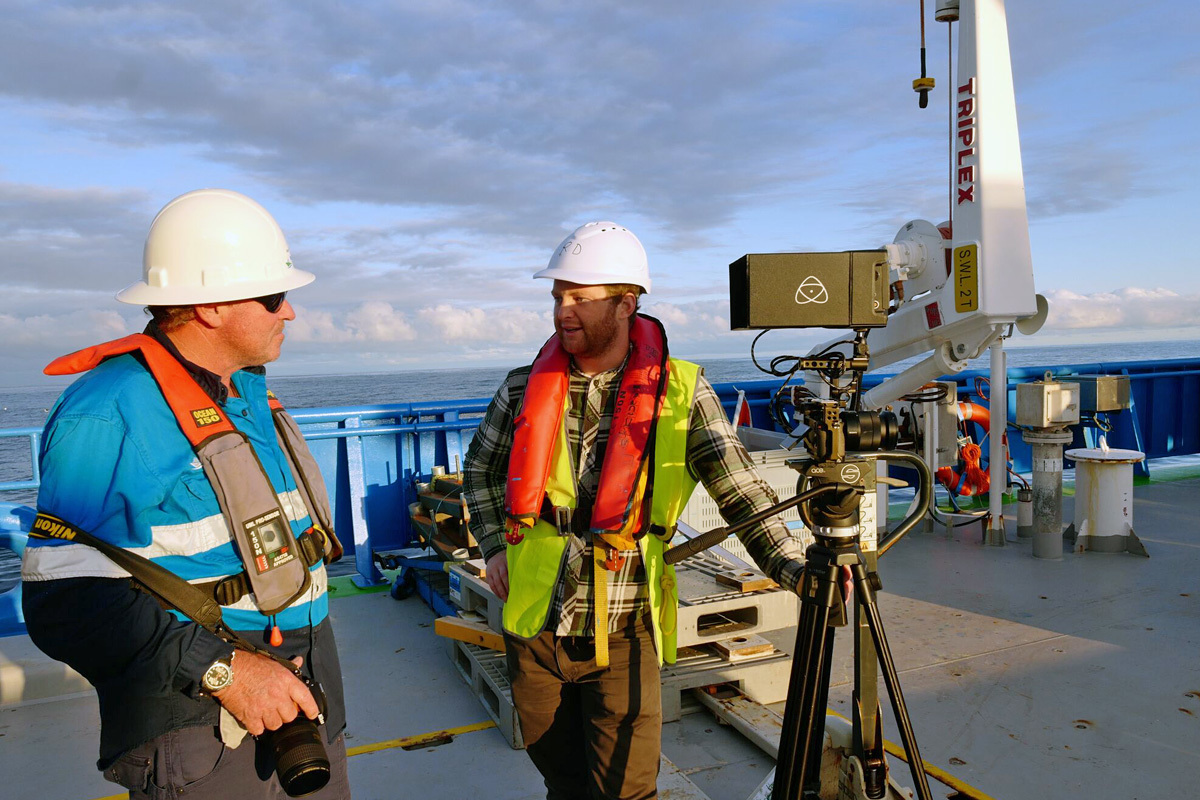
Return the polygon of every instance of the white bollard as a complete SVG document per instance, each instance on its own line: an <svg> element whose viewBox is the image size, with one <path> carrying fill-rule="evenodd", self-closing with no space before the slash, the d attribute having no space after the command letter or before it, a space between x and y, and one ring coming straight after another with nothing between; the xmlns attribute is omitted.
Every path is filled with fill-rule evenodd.
<svg viewBox="0 0 1200 800"><path fill-rule="evenodd" d="M1133 529L1133 465L1145 459L1144 453L1130 450L1090 448L1069 450L1065 455L1076 461L1076 490L1073 523L1067 532L1067 539L1074 539L1074 552L1083 552L1148 554Z"/></svg>

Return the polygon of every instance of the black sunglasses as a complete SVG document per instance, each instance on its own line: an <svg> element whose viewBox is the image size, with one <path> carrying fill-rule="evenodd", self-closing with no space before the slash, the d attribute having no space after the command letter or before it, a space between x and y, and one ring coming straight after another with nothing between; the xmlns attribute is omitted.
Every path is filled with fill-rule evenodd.
<svg viewBox="0 0 1200 800"><path fill-rule="evenodd" d="M252 299L261 304L268 312L273 314L278 312L282 305L286 296L286 292L281 292L254 298Z"/></svg>

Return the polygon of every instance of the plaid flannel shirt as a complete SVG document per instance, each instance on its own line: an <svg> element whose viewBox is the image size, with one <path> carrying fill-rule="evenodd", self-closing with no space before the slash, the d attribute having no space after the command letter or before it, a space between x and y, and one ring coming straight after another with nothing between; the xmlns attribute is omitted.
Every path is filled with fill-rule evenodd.
<svg viewBox="0 0 1200 800"><path fill-rule="evenodd" d="M778 502L773 489L757 474L709 382L701 373L691 414L687 444L688 468L715 500L725 521L733 523ZM506 548L504 498L516 413L524 393L530 366L511 371L493 398L469 448L464 465L464 495L470 514L470 528L487 560ZM578 371L572 362L566 423L572 462L577 466L578 508L589 508L596 493L615 400L624 366L589 377ZM591 543L576 535L569 537L565 567L558 579L547 628L563 636L594 636L595 612ZM738 534L752 557L771 578L790 591L795 591L803 569L803 548L777 516ZM608 627L615 634L649 607L648 584L639 550L625 552L626 562L620 570L610 573Z"/></svg>

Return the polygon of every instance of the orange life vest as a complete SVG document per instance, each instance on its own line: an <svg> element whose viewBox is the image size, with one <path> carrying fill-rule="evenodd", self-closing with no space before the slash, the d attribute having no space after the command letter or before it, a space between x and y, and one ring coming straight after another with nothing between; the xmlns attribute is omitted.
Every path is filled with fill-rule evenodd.
<svg viewBox="0 0 1200 800"><path fill-rule="evenodd" d="M655 427L665 395L669 368L665 334L659 321L643 315L636 316L631 331L632 348L617 395L595 501L591 511L590 530L616 549L629 550L643 533L645 490ZM505 508L509 521L508 542L515 545L524 536L520 529L534 526L542 510L553 447L565 412L569 381L570 358L555 335L545 343L533 364L515 427L506 488Z"/></svg>

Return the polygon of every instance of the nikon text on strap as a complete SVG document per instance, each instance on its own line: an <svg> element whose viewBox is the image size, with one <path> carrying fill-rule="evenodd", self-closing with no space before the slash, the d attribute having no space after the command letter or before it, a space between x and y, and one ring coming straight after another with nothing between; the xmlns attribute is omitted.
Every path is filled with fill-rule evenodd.
<svg viewBox="0 0 1200 800"><path fill-rule="evenodd" d="M137 351L155 379L181 429L192 446L213 489L246 572L230 581L224 580L224 599L244 596L247 583L258 607L266 616L278 613L302 596L310 586L309 562L292 532L290 521L247 436L241 432L172 354L150 336L135 334L117 340L85 349L55 360L45 370L46 374L71 374L92 369L106 358ZM285 442L284 450L320 539L320 553L331 560L342 553L328 521L327 496L314 463L292 421L296 439ZM290 430L281 430L277 421L276 430L280 439L291 439ZM274 419L288 418L280 406ZM303 452L308 461L299 464L298 452ZM313 501L324 501L323 509L316 509Z"/></svg>

